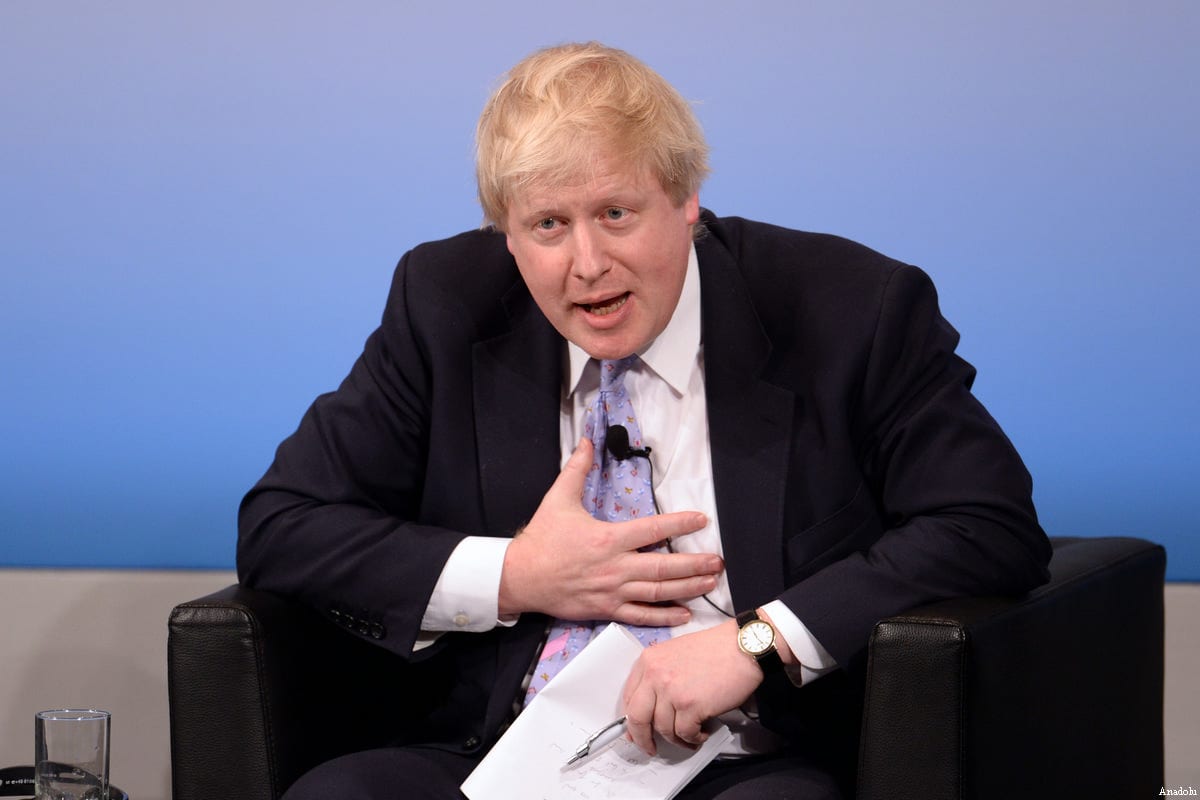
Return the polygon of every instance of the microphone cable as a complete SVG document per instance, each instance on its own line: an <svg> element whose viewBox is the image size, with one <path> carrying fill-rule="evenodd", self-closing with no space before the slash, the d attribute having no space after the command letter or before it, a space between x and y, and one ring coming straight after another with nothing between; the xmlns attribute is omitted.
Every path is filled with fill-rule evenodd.
<svg viewBox="0 0 1200 800"><path fill-rule="evenodd" d="M619 461L623 461L633 457L640 457L645 459L649 466L649 479L652 503L656 514L662 514L657 498L654 486L654 466L653 461L650 457L652 448L646 447L640 449L631 447L627 429L622 425L610 425L606 430L606 448L610 454ZM700 595L712 608L724 616L730 618L734 618L733 614L727 612L713 601L707 594ZM666 537L665 542L669 553L676 554L670 537Z"/></svg>

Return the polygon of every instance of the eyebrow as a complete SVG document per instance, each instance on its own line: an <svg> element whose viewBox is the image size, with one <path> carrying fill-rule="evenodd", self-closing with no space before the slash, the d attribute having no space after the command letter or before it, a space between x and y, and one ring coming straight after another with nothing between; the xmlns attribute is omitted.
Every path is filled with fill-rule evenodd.
<svg viewBox="0 0 1200 800"><path fill-rule="evenodd" d="M594 204L594 208L600 210L613 207L626 208L634 208L644 205L644 194L633 189L627 189L604 196ZM523 223L531 222L562 215L561 207L548 204L537 207L526 214L522 214L520 218Z"/></svg>

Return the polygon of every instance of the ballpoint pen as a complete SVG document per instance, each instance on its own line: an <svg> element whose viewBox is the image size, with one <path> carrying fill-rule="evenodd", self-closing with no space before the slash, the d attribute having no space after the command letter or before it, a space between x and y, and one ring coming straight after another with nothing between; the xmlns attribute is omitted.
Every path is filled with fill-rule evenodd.
<svg viewBox="0 0 1200 800"><path fill-rule="evenodd" d="M608 724L589 736L566 763L567 767L591 754L593 747L597 750L618 738L623 733L626 720L626 716L622 716Z"/></svg>

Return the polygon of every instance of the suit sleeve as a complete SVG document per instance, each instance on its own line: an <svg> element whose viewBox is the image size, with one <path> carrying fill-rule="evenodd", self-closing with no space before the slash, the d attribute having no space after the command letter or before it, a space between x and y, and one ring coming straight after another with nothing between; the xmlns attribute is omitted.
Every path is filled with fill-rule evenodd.
<svg viewBox="0 0 1200 800"><path fill-rule="evenodd" d="M273 464L240 504L237 558L239 579L247 585L296 597L347 627L404 656L411 653L429 597L445 562L465 533L418 523L429 440L431 377L427 355L410 313L408 254L398 265L381 326L370 336L351 371L336 391L320 396L306 412L296 431L279 445Z"/></svg>
<svg viewBox="0 0 1200 800"><path fill-rule="evenodd" d="M861 488L837 516L858 543L844 556L788 588L781 598L843 666L862 653L876 621L923 603L954 596L1016 594L1046 581L1050 547L1032 506L1030 476L1008 438L970 391L975 370L953 352L959 336L939 312L936 293L927 275L915 268L901 265L890 274L883 289L876 324L856 375L850 424L862 477Z"/></svg>

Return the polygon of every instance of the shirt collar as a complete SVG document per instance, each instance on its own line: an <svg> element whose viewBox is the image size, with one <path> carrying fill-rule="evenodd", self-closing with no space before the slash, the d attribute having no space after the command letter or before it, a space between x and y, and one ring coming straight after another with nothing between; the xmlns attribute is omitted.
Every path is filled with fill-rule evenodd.
<svg viewBox="0 0 1200 800"><path fill-rule="evenodd" d="M639 354L641 361L680 395L686 392L692 367L701 344L700 287L696 250L693 243L690 249L683 287L675 310L664 331ZM572 342L568 342L569 368L567 374L567 393L570 397L578 388L592 357Z"/></svg>

